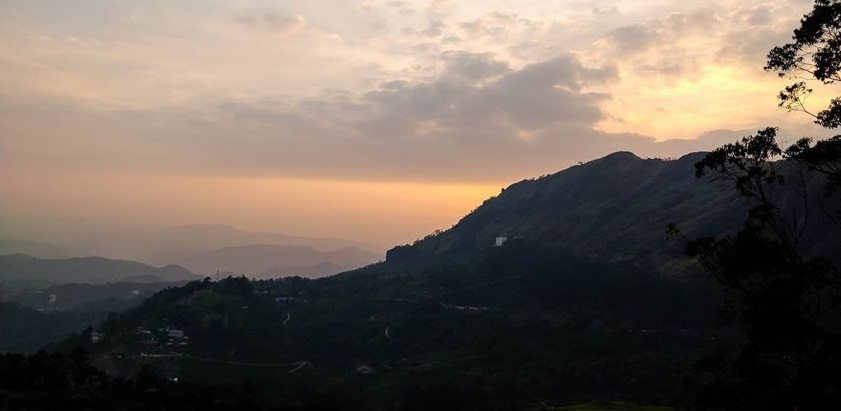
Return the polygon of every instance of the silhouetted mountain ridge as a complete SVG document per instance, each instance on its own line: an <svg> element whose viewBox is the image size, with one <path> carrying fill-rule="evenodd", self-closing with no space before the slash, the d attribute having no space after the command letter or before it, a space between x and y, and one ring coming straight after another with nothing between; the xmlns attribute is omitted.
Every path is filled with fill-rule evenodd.
<svg viewBox="0 0 841 411"><path fill-rule="evenodd" d="M673 267L672 263L685 264L683 241L669 240L665 233L668 224L675 221L686 236L692 238L723 235L736 229L744 220L749 204L732 186L730 181L714 175L696 179L694 164L703 158L706 153L700 152L687 154L675 160L642 159L630 152L617 152L596 160L536 179L525 180L511 185L463 218L449 230L428 237L410 246L397 247L389 251L387 260L425 256L462 250L480 249L494 245L498 237L518 238L545 245L563 247L587 256L613 262L632 261L637 265L665 271ZM808 235L804 243L807 247L820 248L826 239L839 237L837 227ZM820 184L819 179L807 176L810 184ZM779 163L785 173L787 163Z"/></svg>

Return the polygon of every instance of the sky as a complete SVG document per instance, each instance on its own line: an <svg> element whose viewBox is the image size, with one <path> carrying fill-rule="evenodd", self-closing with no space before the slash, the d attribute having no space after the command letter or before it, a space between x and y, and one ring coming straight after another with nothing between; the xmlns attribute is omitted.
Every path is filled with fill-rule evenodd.
<svg viewBox="0 0 841 411"><path fill-rule="evenodd" d="M713 148L772 124L792 138L821 133L802 113L786 113L776 107L776 94L790 81L762 71L767 50L788 40L811 1L712 0L512 1L188 0L0 0L0 230L19 235L62 227L112 227L142 229L200 223L222 223L246 229L301 235L339 237L386 246L414 241L436 229L445 229L511 182L551 173L623 149L642 157L670 157ZM834 91L819 86L809 103L819 107Z"/></svg>

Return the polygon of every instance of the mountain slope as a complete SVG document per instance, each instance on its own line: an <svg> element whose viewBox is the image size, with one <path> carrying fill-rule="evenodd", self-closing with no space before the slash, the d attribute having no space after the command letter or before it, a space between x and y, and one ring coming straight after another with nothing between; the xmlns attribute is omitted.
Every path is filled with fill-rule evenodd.
<svg viewBox="0 0 841 411"><path fill-rule="evenodd" d="M730 233L744 221L749 204L732 186L731 181L711 176L699 179L695 177L694 165L705 153L688 154L677 160L641 159L629 152L618 152L597 160L534 180L521 181L505 189L496 197L490 199L460 221L451 229L424 239L411 246L396 247L388 252L387 261L394 261L463 250L481 249L492 245L498 237L519 238L540 244L565 247L585 256L617 262L630 261L639 266L667 271L684 259L684 241L669 240L665 234L668 224L674 221L689 238ZM806 246L819 251L840 238L838 226L816 223L805 239ZM807 176L810 185L819 183L816 176ZM796 207L796 201L781 201L791 207ZM813 212L818 223L822 215Z"/></svg>

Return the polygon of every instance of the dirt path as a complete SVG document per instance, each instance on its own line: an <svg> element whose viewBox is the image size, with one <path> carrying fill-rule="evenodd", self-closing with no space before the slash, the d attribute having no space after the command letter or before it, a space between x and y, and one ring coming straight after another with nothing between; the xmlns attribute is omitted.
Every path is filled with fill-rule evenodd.
<svg viewBox="0 0 841 411"><path fill-rule="evenodd" d="M260 363L236 361L214 359L198 357L188 354L184 354L183 357L198 361L242 366L261 367L294 367L288 373L293 373L298 371L307 365L312 366L312 364L308 361L302 361L291 363Z"/></svg>

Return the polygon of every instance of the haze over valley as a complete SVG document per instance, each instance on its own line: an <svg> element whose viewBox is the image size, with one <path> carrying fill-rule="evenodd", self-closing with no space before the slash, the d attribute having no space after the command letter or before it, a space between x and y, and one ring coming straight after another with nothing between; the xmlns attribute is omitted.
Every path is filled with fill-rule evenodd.
<svg viewBox="0 0 841 411"><path fill-rule="evenodd" d="M62 258L88 256L100 256L108 258L138 261L157 266L176 264L203 275L212 275L219 271L263 278L270 273L274 276L291 275L320 276L332 274L373 263L382 258L383 253L374 245L332 238L316 238L288 236L278 233L241 231L229 226L215 225L193 225L146 232L102 234L98 237L67 238L64 243L57 244L8 238L0 240L0 254L26 254L41 258Z"/></svg>

